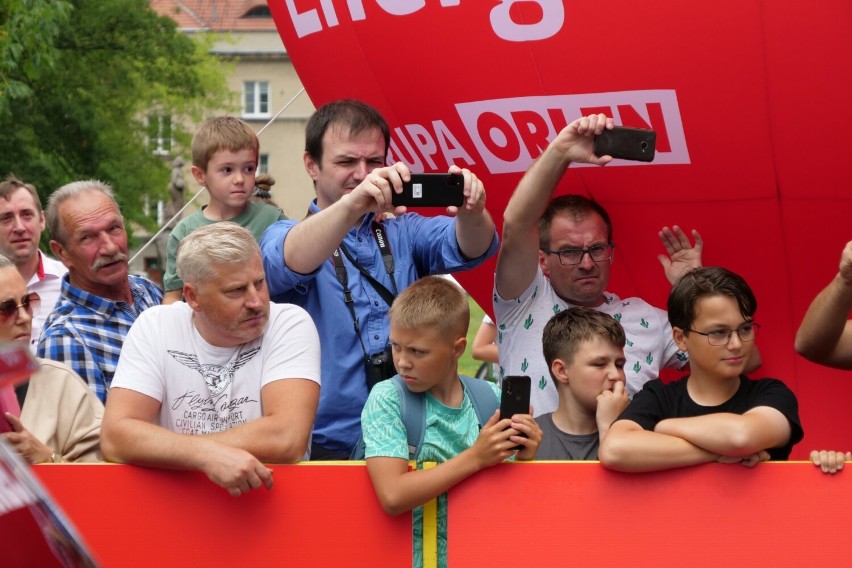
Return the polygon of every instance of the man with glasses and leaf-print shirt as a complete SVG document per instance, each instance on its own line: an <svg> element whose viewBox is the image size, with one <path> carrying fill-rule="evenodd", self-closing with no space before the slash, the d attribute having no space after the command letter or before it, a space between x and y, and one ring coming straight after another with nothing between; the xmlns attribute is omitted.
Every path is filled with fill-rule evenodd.
<svg viewBox="0 0 852 568"><path fill-rule="evenodd" d="M542 353L542 334L545 324L554 314L573 306L592 307L612 316L622 324L627 335L625 344L627 388L632 397L647 381L659 377L660 369L666 367L684 368L688 357L677 349L665 311L652 306L639 298L622 299L606 290L615 249L609 216L600 204L580 195L566 195L553 198L553 192L571 162L607 165L613 158L594 155L594 136L613 127L613 120L600 114L577 119L560 132L522 178L505 210L502 240L497 266L493 299L498 328L501 375L529 375L533 382L531 401L536 415L552 412L558 407L558 396ZM659 257L669 281L673 283L685 272L701 265L702 238L693 230L694 247L681 229L676 226L661 230L660 237L668 254Z"/></svg>

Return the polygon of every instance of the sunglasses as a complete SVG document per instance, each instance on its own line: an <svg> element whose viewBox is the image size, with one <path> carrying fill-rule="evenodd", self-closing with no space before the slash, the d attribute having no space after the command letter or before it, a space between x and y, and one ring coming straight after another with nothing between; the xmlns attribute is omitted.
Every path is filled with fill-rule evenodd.
<svg viewBox="0 0 852 568"><path fill-rule="evenodd" d="M15 316L17 316L20 308L24 308L27 313L32 317L33 310L38 308L40 304L40 296L34 292L26 295L21 298L20 303L16 303L15 299L11 299L1 302L0 303L0 318L7 320Z"/></svg>

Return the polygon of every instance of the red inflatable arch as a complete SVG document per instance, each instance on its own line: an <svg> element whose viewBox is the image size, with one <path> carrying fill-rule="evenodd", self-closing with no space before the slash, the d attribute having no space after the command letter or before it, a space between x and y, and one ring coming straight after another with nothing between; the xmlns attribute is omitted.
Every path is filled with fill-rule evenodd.
<svg viewBox="0 0 852 568"><path fill-rule="evenodd" d="M726 266L744 276L754 288L760 304L762 375L783 378L798 394L807 437L792 455L802 459L812 447L852 450L852 376L812 365L793 353L793 337L807 305L836 272L842 245L852 238L848 156L852 151L848 127L852 122L852 76L846 71L852 51L852 6L840 0L824 0L816 4L793 0L717 0L713 2L653 1L493 0L269 0L278 30L313 103L317 105L345 96L361 99L379 108L393 127L392 159L406 162L416 171L445 171L450 162L472 169L486 182L489 208L500 226L503 209L519 177L560 127L582 114L603 111L624 125L653 127L658 133L657 159L651 164L613 163L605 168L571 167L559 191L585 193L605 204L613 218L617 251L610 288L623 297L637 295L663 307L669 288L655 257L663 250L655 235L661 226L674 224L700 230L706 241L705 264ZM479 303L489 311L493 263L459 279Z"/></svg>

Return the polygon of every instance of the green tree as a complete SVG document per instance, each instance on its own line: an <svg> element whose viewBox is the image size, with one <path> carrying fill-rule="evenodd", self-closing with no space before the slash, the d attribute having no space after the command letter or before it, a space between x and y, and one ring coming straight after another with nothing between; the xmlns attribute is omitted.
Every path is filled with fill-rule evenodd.
<svg viewBox="0 0 852 568"><path fill-rule="evenodd" d="M97 178L112 183L127 218L151 227L151 220L143 214L143 203L147 195L153 200L165 196L170 165L149 150L146 117L153 112L172 117L171 133L177 149L187 148L192 131L207 109L227 108L231 95L226 85L225 69L218 59L208 54L212 35L194 39L180 32L172 19L158 16L145 0L0 0L0 177L12 172L39 188L43 198L62 184L76 179Z"/></svg>
<svg viewBox="0 0 852 568"><path fill-rule="evenodd" d="M0 5L0 96L0 112L5 113L9 112L8 102L12 99L26 98L33 94L29 84L31 80L41 75L43 71L53 67L57 56L54 43L62 26L66 25L71 4L63 0L52 1L48 0L8 0Z"/></svg>

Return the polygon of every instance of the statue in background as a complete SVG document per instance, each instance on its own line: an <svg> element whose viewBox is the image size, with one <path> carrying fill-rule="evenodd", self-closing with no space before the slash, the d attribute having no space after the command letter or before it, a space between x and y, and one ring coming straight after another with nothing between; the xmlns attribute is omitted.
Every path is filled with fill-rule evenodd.
<svg viewBox="0 0 852 568"><path fill-rule="evenodd" d="M168 187L170 198L166 208L166 217L171 220L184 205L184 192L186 184L184 177L184 169L185 161L180 157L176 157L172 162L172 166L171 175ZM169 228L173 229L175 225L180 219L176 219L169 223Z"/></svg>

